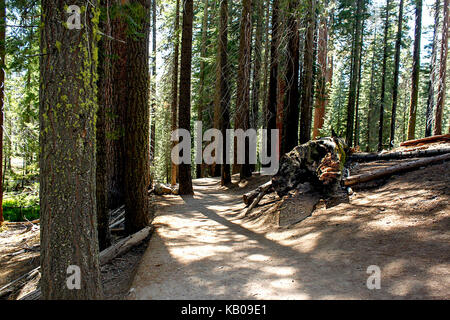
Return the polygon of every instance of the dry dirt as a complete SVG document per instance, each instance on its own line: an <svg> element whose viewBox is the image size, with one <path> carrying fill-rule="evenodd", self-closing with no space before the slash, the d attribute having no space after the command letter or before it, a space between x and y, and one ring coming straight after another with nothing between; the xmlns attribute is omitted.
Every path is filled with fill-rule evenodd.
<svg viewBox="0 0 450 320"><path fill-rule="evenodd" d="M280 227L277 212L278 197L274 194L267 196L249 217L243 217L242 194L263 183L266 178L254 177L247 186L224 190L217 179L203 179L194 181L195 197L158 196L158 212L155 220L156 230L139 266L131 288L130 299L450 299L450 209L449 205L450 183L450 162L393 177L355 190L349 202L326 210L322 202L310 217L288 227ZM373 264L381 268L381 290L369 290L366 285L368 277L367 268Z"/></svg>

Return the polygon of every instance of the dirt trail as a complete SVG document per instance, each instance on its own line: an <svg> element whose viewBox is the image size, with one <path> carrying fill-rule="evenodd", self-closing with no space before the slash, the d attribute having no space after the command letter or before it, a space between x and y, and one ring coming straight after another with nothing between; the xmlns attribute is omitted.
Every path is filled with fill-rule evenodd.
<svg viewBox="0 0 450 320"><path fill-rule="evenodd" d="M414 185L416 177L411 172L407 178L397 177L380 189L355 194L350 204L340 205L330 210L320 208L309 218L292 228L286 229L270 228L241 217L243 206L241 196L249 188L226 191L220 188L216 179L201 179L194 182L196 195L192 197L161 196L158 201L159 210L155 222L157 229L141 262L133 282L130 297L136 299L390 299L449 298L450 277L448 184L448 165L433 166L432 187ZM369 290L366 285L368 275L366 271L370 265L378 265L381 269L381 290Z"/></svg>

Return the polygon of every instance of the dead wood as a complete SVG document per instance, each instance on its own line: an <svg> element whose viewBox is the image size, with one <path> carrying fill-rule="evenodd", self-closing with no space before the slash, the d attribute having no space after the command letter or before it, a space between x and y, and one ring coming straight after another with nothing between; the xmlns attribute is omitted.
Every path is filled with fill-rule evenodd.
<svg viewBox="0 0 450 320"><path fill-rule="evenodd" d="M386 153L356 153L351 155L349 160L359 162L368 162L382 160L397 160L411 158L430 157L450 153L450 148L446 148L430 149L414 151L405 151Z"/></svg>
<svg viewBox="0 0 450 320"><path fill-rule="evenodd" d="M426 144L437 142L450 142L450 134L446 134L444 135L438 135L430 137L428 137L420 139L406 141L400 144L400 146L410 146Z"/></svg>

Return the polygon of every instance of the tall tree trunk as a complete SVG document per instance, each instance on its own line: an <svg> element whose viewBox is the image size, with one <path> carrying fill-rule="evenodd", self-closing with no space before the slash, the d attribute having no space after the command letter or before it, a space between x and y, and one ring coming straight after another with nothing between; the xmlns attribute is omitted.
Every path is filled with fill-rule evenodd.
<svg viewBox="0 0 450 320"><path fill-rule="evenodd" d="M415 0L416 7L415 20L415 31L414 48L413 59L412 82L411 97L409 118L408 129L408 140L412 140L415 138L416 118L418 101L419 87L420 65L421 36L422 30L422 12L423 0Z"/></svg>
<svg viewBox="0 0 450 320"><path fill-rule="evenodd" d="M431 136L433 128L433 118L434 100L434 96L435 92L434 90L436 78L437 64L437 56L438 34L439 21L440 13L439 15L440 7L440 0L436 0L434 7L435 13L433 34L432 51L431 56L430 67L430 77L428 83L428 93L426 115L426 123L425 136L427 137Z"/></svg>
<svg viewBox="0 0 450 320"><path fill-rule="evenodd" d="M150 162L153 162L155 158L156 146L156 0L151 0L152 11L151 16L152 14L152 71L150 80L151 96L150 119L151 119L150 134Z"/></svg>
<svg viewBox="0 0 450 320"><path fill-rule="evenodd" d="M374 37L374 38L372 46L373 54L372 53L371 69L370 86L369 101L367 115L368 113L367 120L367 142L366 151L369 152L371 148L371 130L372 118L372 114L374 110L374 100L375 78L375 61L376 56L375 52L377 40L377 31L375 28Z"/></svg>
<svg viewBox="0 0 450 320"><path fill-rule="evenodd" d="M252 0L242 0L242 14L240 26L239 64L238 70L237 83L236 118L235 116L235 129L241 129L244 131L248 130L250 125L249 117L250 113L250 83L251 61L252 26ZM251 167L249 163L249 141L245 141L245 164L240 165L235 163L236 167L239 168L240 178L244 179L251 176ZM236 149L236 142L235 144L235 151Z"/></svg>
<svg viewBox="0 0 450 320"><path fill-rule="evenodd" d="M268 91L269 76L269 72L271 68L270 61L271 56L270 54L271 44L269 32L270 28L269 24L270 20L270 10L271 6L270 4L271 0L267 0L266 4L265 21L265 37L264 60L264 70L263 93L263 127L266 127L267 123L266 123L268 118L267 113L268 108L267 107L268 96L269 90Z"/></svg>
<svg viewBox="0 0 450 320"><path fill-rule="evenodd" d="M398 101L399 72L400 66L400 62L401 44L402 36L403 14L404 0L400 0L398 18L398 25L396 42L395 47L394 70L394 82L392 92L392 100L393 98L392 105L391 121L390 134L390 140L389 144L390 148L394 147L395 136L396 122L396 117Z"/></svg>
<svg viewBox="0 0 450 320"><path fill-rule="evenodd" d="M230 143L227 140L226 130L230 128L230 117L229 104L230 100L229 83L228 49L228 0L221 0L220 7L219 37L217 58L216 91L215 98L214 127L222 132L223 138L223 149ZM227 164L225 152L223 152L223 165L214 165L215 171L215 175L221 175L221 184L226 185L231 183L231 169L229 164Z"/></svg>
<svg viewBox="0 0 450 320"><path fill-rule="evenodd" d="M171 116L172 114L171 122L171 126L172 132L178 129L178 119L177 115L178 111L178 88L179 66L179 29L180 7L180 0L177 0L176 5L176 10L174 30L174 54L173 63L172 86L172 93ZM175 163L171 162L171 183L173 186L176 185L178 176L178 168ZM177 146L177 141L172 141L172 149Z"/></svg>
<svg viewBox="0 0 450 320"><path fill-rule="evenodd" d="M3 184L4 180L3 177L5 173L1 166L3 159L3 141L4 119L4 101L5 79L5 64L6 50L5 46L6 34L6 9L5 0L0 0L0 181L0 227L4 220L3 213Z"/></svg>
<svg viewBox="0 0 450 320"><path fill-rule="evenodd" d="M254 55L253 72L252 96L251 99L250 122L250 127L254 129L258 129L258 117L260 101L261 76L262 56L262 48L263 26L264 13L263 10L263 0L254 0L253 2L255 9L256 22L255 45Z"/></svg>
<svg viewBox="0 0 450 320"><path fill-rule="evenodd" d="M359 68L358 70L357 91L356 97L355 116L355 128L354 147L356 148L360 143L360 119L359 115L360 107L360 98L362 79L362 48L364 37L364 28L365 22L363 19L362 23L361 34L360 44L361 42L361 51L359 55L359 60L358 64Z"/></svg>
<svg viewBox="0 0 450 320"><path fill-rule="evenodd" d="M346 141L348 145L352 145L354 132L355 110L356 96L358 77L359 66L361 50L360 36L361 32L362 24L362 14L363 10L364 2L363 0L357 0L356 5L356 18L354 26L355 30L354 34L352 56L352 63L351 76L347 109L347 120Z"/></svg>
<svg viewBox="0 0 450 320"><path fill-rule="evenodd" d="M311 137L312 113L314 69L314 44L315 24L316 0L307 0L307 25L305 41L305 46L303 64L303 69L304 69L302 86L303 88L301 103L300 132L300 144L307 143Z"/></svg>
<svg viewBox="0 0 450 320"><path fill-rule="evenodd" d="M182 33L181 54L180 77L180 87L184 90L180 90L179 101L179 128L191 132L191 128L190 124L191 118L191 90L192 46L193 18L193 0L183 0L183 16ZM193 194L193 190L191 170L191 164L179 164L180 195L189 195Z"/></svg>
<svg viewBox="0 0 450 320"><path fill-rule="evenodd" d="M278 75L278 61L280 36L280 23L279 19L280 11L280 4L279 0L273 0L272 7L272 33L271 46L270 71L268 93L266 109L266 129L271 130L276 128L277 97ZM266 142L268 151L271 150L271 135L269 134Z"/></svg>
<svg viewBox="0 0 450 320"><path fill-rule="evenodd" d="M442 134L442 130L443 112L445 107L446 85L447 62L448 50L448 32L450 22L449 19L449 0L444 0L444 5L443 26L442 37L440 61L439 83L435 119L435 124L434 135L438 135Z"/></svg>
<svg viewBox="0 0 450 320"><path fill-rule="evenodd" d="M96 178L97 223L99 244L100 251L110 246L109 218L108 201L108 168L107 147L108 143L106 133L107 115L112 109L112 73L111 58L112 54L111 41L110 0L100 0L101 7L105 9L106 15L100 22L100 28L106 36L103 36L99 42L98 89L98 106L96 126L96 155L97 159Z"/></svg>
<svg viewBox="0 0 450 320"><path fill-rule="evenodd" d="M96 177L95 134L95 119L98 106L96 94L97 62L97 22L100 11L91 6L87 7L85 26L84 30L68 30L65 26L65 21L66 1L60 0L42 0L42 15L40 71L40 196L41 218L41 288L43 298L47 300L62 299L94 300L102 297L99 268L95 181ZM79 270L80 290L71 290L67 284L68 277ZM80 6L86 5L85 1L75 0L70 3ZM71 270L68 266L77 266ZM96 0L90 4L97 5Z"/></svg>
<svg viewBox="0 0 450 320"><path fill-rule="evenodd" d="M130 33L127 40L127 50L128 64L127 68L128 80L128 107L126 111L125 144L126 148L125 157L125 209L126 213L125 226L128 235L137 232L150 224L152 217L149 206L148 189L150 182L149 110L148 104L149 100L149 52L150 10L151 4L150 0L132 0L130 5L140 8L139 13L131 9L129 13L138 24L137 31L139 36Z"/></svg>
<svg viewBox="0 0 450 320"><path fill-rule="evenodd" d="M287 90L285 95L284 106L285 110L284 115L284 121L283 140L281 154L287 153L293 149L298 145L299 117L299 67L299 51L300 39L298 17L299 0L294 0L289 2L289 6L287 23L288 39L288 51L286 77L287 85Z"/></svg>
<svg viewBox="0 0 450 320"><path fill-rule="evenodd" d="M391 0L387 0L386 3L385 21L384 42L383 62L382 67L382 82L380 104L379 130L378 133L378 151L381 151L383 148L384 114L385 105L386 85L386 75L388 52L388 45L389 23L389 15Z"/></svg>
<svg viewBox="0 0 450 320"><path fill-rule="evenodd" d="M113 0L112 5L120 9L120 14L115 15L111 14L112 22L112 28L111 33L115 39L111 43L112 56L111 60L112 66L112 108L107 116L106 126L107 134L107 138L108 178L107 182L108 186L108 208L113 209L118 207L125 203L125 151L124 134L126 125L125 120L125 113L128 103L127 56L127 45L126 41L127 25L124 11L126 2L122 0Z"/></svg>
<svg viewBox="0 0 450 320"><path fill-rule="evenodd" d="M205 62L207 51L206 42L207 44L208 26L208 16L209 0L204 0L204 6L202 27L201 50L200 65L199 88L199 96L198 117L198 121L203 122L203 111L205 110L205 106L207 99L204 94L205 84L205 77L206 73L205 68ZM202 164L197 164L196 174L198 179L203 177L204 165Z"/></svg>
<svg viewBox="0 0 450 320"><path fill-rule="evenodd" d="M327 87L328 79L328 26L327 17L323 14L320 20L319 32L318 47L318 60L319 68L318 72L317 81L316 102L314 112L314 120L313 139L317 139L320 134L320 130L323 128L327 103L328 99Z"/></svg>

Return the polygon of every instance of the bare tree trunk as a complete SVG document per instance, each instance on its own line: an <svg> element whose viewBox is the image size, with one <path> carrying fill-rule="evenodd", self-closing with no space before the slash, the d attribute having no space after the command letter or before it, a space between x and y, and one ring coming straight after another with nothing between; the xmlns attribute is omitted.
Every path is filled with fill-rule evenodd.
<svg viewBox="0 0 450 320"><path fill-rule="evenodd" d="M300 101L299 92L299 53L300 39L298 17L299 0L294 0L289 2L289 6L287 23L288 35L288 51L286 76L287 86L287 91L285 95L284 106L285 110L284 115L284 121L283 140L281 154L287 153L297 146L298 142L299 120L299 99Z"/></svg>
<svg viewBox="0 0 450 320"><path fill-rule="evenodd" d="M177 0L176 5L176 12L174 30L174 56L173 60L172 89L172 96L171 113L172 117L171 122L171 127L172 131L177 130L178 126L178 119L177 115L178 111L178 88L179 66L179 29L180 7L180 0ZM178 168L175 163L171 162L171 183L173 186L177 184L178 172ZM172 148L176 147L177 143L175 140L172 144Z"/></svg>
<svg viewBox="0 0 450 320"><path fill-rule="evenodd" d="M421 37L422 29L422 10L423 0L415 0L416 7L415 22L415 35L414 46L413 61L412 82L411 97L409 118L408 129L408 140L413 140L415 137L416 117L417 111L419 88L420 64Z"/></svg>
<svg viewBox="0 0 450 320"><path fill-rule="evenodd" d="M150 184L150 135L149 121L150 114L148 105L149 101L149 86L150 82L149 63L150 12L151 0L134 0L129 3L141 8L139 16L134 12L128 11L133 19L138 22L139 26L136 31L141 35L129 34L127 43L128 107L126 111L125 142L126 149L125 156L125 208L126 212L125 227L128 234L134 233L144 228L150 224L153 217L149 207L148 188Z"/></svg>
<svg viewBox="0 0 450 320"><path fill-rule="evenodd" d="M388 49L388 44L389 22L389 12L390 8L391 0L387 0L386 3L385 21L384 44L383 62L382 69L382 83L380 103L380 110L378 143L378 151L381 151L383 148L384 114L385 105L386 83L386 71L387 67Z"/></svg>
<svg viewBox="0 0 450 320"><path fill-rule="evenodd" d="M361 50L360 36L362 27L362 14L364 5L363 0L357 0L356 15L356 19L354 27L355 29L353 42L352 59L351 79L350 82L349 95L347 109L347 121L346 140L347 144L351 146L353 142L354 129L356 96L358 77L359 66Z"/></svg>
<svg viewBox="0 0 450 320"><path fill-rule="evenodd" d="M154 161L156 149L155 150L156 142L156 82L156 58L157 42L156 44L157 39L156 16L156 0L152 0L152 63L152 69L150 82L151 88L151 117L150 140L150 161L152 162Z"/></svg>
<svg viewBox="0 0 450 320"><path fill-rule="evenodd" d="M5 173L2 168L3 154L3 147L4 113L4 101L5 79L5 64L6 50L5 46L6 34L6 9L5 0L0 0L0 181L0 227L4 220L3 213L3 183L4 181L3 176Z"/></svg>
<svg viewBox="0 0 450 320"><path fill-rule="evenodd" d="M190 122L191 118L191 79L192 57L192 43L193 21L193 0L183 0L183 18L182 33L181 54L180 77L180 87L184 90L180 90L179 103L179 128L191 132L191 126ZM191 164L181 164L179 167L180 193L182 195L189 195L193 194L193 190L191 168Z"/></svg>
<svg viewBox="0 0 450 320"><path fill-rule="evenodd" d="M207 99L204 95L205 81L205 65L206 53L207 47L206 46L208 30L208 16L209 0L204 0L204 6L202 27L201 50L200 65L199 88L199 96L198 117L198 121L203 122L203 112L205 108L205 103ZM204 165L202 164L197 164L196 174L198 179L203 177Z"/></svg>
<svg viewBox="0 0 450 320"><path fill-rule="evenodd" d="M444 0L444 6L443 27L442 36L441 51L440 64L439 83L437 103L436 105L435 124L434 135L438 135L442 134L442 124L443 112L445 107L446 85L447 62L448 50L448 32L450 22L449 21L449 0Z"/></svg>
<svg viewBox="0 0 450 320"><path fill-rule="evenodd" d="M316 0L307 0L307 24L303 65L304 72L302 86L303 88L301 104L300 131L300 144L307 143L311 137L312 113L314 69L314 44L315 24Z"/></svg>
<svg viewBox="0 0 450 320"><path fill-rule="evenodd" d="M327 18L325 15L321 15L319 30L318 49L318 58L319 70L317 80L316 103L314 113L314 120L313 139L317 139L324 124L326 108L328 100L327 86L328 82L328 25Z"/></svg>
<svg viewBox="0 0 450 320"><path fill-rule="evenodd" d="M368 106L367 127L367 142L366 151L370 151L371 137L372 111L373 113L374 107L374 97L375 75L375 59L376 57L375 52L375 48L377 40L377 30L375 29L373 44L373 52L371 64L371 72L370 85L369 102Z"/></svg>
<svg viewBox="0 0 450 320"><path fill-rule="evenodd" d="M40 65L40 159L41 252L42 277L41 281L42 297L47 300L61 299L68 300L93 300L102 298L102 289L100 281L98 239L96 221L97 217L95 181L96 177L95 134L95 119L98 106L96 94L97 62L95 54L97 47L97 36L94 32L97 28L98 11L91 6L86 7L86 20L82 38L79 31L68 32L63 20L65 16L59 13L66 11L66 0L42 0L42 9L41 50ZM67 285L70 275L79 270L80 290L73 290ZM70 3L80 7L86 5L85 1L75 0ZM92 5L97 6L97 1L91 1Z"/></svg>
<svg viewBox="0 0 450 320"><path fill-rule="evenodd" d="M400 0L398 18L398 25L396 42L395 47L394 75L394 82L392 92L393 92L392 97L393 101L392 102L391 125L390 130L390 140L389 144L390 148L394 147L395 136L396 120L396 116L398 101L399 72L400 64L401 43L402 37L403 16L403 12L404 0Z"/></svg>
<svg viewBox="0 0 450 320"><path fill-rule="evenodd" d="M359 115L360 107L360 97L362 81L362 48L364 37L364 28L365 22L363 19L362 23L361 32L361 38L360 40L361 46L358 65L359 65L358 73L357 90L356 100L355 113L355 128L354 147L356 148L360 143L360 119Z"/></svg>

